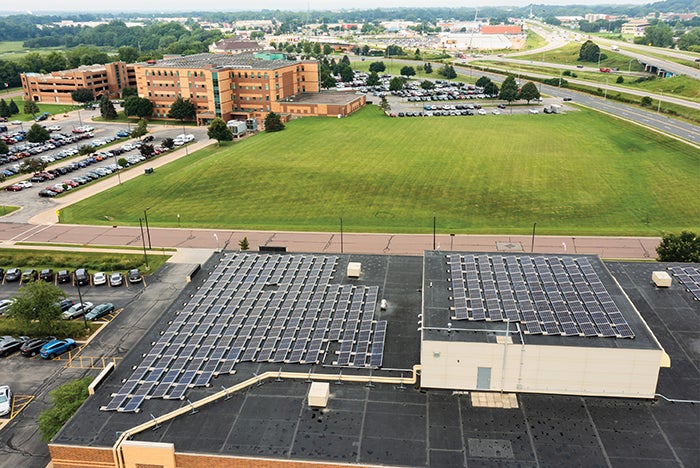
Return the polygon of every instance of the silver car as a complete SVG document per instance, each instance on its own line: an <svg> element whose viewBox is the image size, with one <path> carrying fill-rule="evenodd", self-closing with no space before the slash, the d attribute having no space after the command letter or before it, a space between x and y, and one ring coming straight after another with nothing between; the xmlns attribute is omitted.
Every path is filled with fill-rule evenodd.
<svg viewBox="0 0 700 468"><path fill-rule="evenodd" d="M6 386L0 386L0 416L3 416L9 414L12 408L12 392L9 386L5 385Z"/></svg>

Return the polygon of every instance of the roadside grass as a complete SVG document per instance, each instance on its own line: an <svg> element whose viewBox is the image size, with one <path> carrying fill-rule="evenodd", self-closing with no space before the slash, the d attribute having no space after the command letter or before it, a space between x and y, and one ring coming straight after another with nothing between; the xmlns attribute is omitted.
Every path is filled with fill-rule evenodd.
<svg viewBox="0 0 700 468"><path fill-rule="evenodd" d="M0 212L0 216L4 216L13 212L21 208L18 206L16 206L2 205L1 211ZM2 186L6 186L4 183ZM6 185L10 185L12 184L8 184Z"/></svg>
<svg viewBox="0 0 700 468"><path fill-rule="evenodd" d="M84 320L80 319L68 321L64 320L57 320L52 322L49 327L44 327L39 322L27 325L22 322L12 318L7 317L0 320L0 335L20 336L25 335L31 337L41 337L50 335L55 336L59 339L69 337L79 340L86 338L100 328L103 325L99 323L88 322L88 329L85 328Z"/></svg>
<svg viewBox="0 0 700 468"><path fill-rule="evenodd" d="M542 36L531 30L527 30L527 36L526 41L525 50L529 50L536 49L542 47L548 43Z"/></svg>
<svg viewBox="0 0 700 468"><path fill-rule="evenodd" d="M137 178L62 210L61 222L72 224L137 224L143 208L150 205L149 224L175 228L179 213L183 227L337 232L340 217L347 232L431 233L433 216L437 216L437 230L443 233L528 233L535 221L541 234L602 235L658 235L662 232L700 229L700 202L695 189L700 176L698 151L688 145L593 111L583 109L562 115L493 115L481 116L388 119L376 106L370 106L344 119L308 118L291 121L284 132L262 134L218 148L210 147L160 168L155 174Z"/></svg>
<svg viewBox="0 0 700 468"><path fill-rule="evenodd" d="M578 60L581 44L574 42L553 50L549 50L544 53L544 64L551 63L573 65L582 65L590 67L597 67L599 62L582 62ZM634 59L630 66L630 60L627 56L605 49L600 49L607 58L600 61L600 67L617 68L621 70L643 71L643 67ZM528 60L532 60L533 62L542 63L542 53L532 53L534 54L518 56L517 59Z"/></svg>
<svg viewBox="0 0 700 468"><path fill-rule="evenodd" d="M4 248L0 250L0 266L6 270L14 267L22 269L31 268L38 270L51 268L55 271L62 269L72 271L78 268L87 268L90 272L101 271L108 272L127 271L133 268L138 268L145 274L149 274L155 271L166 262L170 255L165 255L159 250L150 251L148 255L149 270L145 269L144 255L136 253L132 254L89 252L37 250Z"/></svg>
<svg viewBox="0 0 700 468"><path fill-rule="evenodd" d="M57 104L53 104L37 103L39 108L38 115L44 112L48 112L53 115L63 114L74 110L77 108L73 105ZM21 97L15 97L15 102L20 110L21 112L12 116L7 120L33 121L35 117L31 114L22 113L23 105L23 101ZM39 123L46 125L51 125L46 123L51 121L50 116L49 119Z"/></svg>
<svg viewBox="0 0 700 468"><path fill-rule="evenodd" d="M107 120L98 115L91 119L96 122L117 123L128 123L135 126L137 125L140 118L136 117L127 117L123 111L117 111L117 119ZM162 125L170 125L174 127L180 127L184 126L187 127L196 126L196 122L184 122L162 119L156 119L146 118L147 124Z"/></svg>

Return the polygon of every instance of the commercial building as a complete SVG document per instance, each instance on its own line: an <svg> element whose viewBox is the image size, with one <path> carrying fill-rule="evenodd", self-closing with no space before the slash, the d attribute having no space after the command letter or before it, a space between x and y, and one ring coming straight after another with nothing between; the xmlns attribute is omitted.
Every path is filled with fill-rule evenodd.
<svg viewBox="0 0 700 468"><path fill-rule="evenodd" d="M135 66L120 61L108 64L101 65L83 66L68 70L52 72L47 74L31 73L22 73L21 78L25 100L31 100L35 102L69 104L73 103L71 93L76 90L82 88L90 89L97 99L105 95L112 99L121 97L121 91L125 88L136 88Z"/></svg>
<svg viewBox="0 0 700 468"><path fill-rule="evenodd" d="M631 35L635 37L640 37L644 36L645 30L650 24L647 20L643 19L632 19L622 25L621 30L622 35Z"/></svg>
<svg viewBox="0 0 700 468"><path fill-rule="evenodd" d="M293 98L307 95L320 96L319 65L316 60L289 60L284 53L242 53L233 55L215 54L199 54L187 56L169 56L161 60L137 64L135 72L139 96L147 98L153 102L153 115L157 118L166 118L172 103L178 98L190 99L196 106L198 124L205 124L218 116L226 121L254 119L261 123L269 112L281 113L285 119L297 116L349 114L364 104L364 96L354 95L347 98L347 102L340 111L334 107L295 105Z"/></svg>
<svg viewBox="0 0 700 468"><path fill-rule="evenodd" d="M670 288L658 289L650 282L653 272L670 266L651 263L607 263L582 255L537 255L428 251L422 257L224 252L212 258L163 315L49 444L54 468L88 468L153 466L176 467L410 466L414 467L655 465L696 466L700 408L681 401L697 399L698 367L692 350L700 319L700 304L676 275ZM700 265L681 274L700 278ZM677 399L676 403L652 400L658 394Z"/></svg>
<svg viewBox="0 0 700 468"><path fill-rule="evenodd" d="M226 38L215 42L209 46L209 50L211 53L232 54L256 52L261 52L265 48L255 41L246 40L240 37L234 37L232 38Z"/></svg>

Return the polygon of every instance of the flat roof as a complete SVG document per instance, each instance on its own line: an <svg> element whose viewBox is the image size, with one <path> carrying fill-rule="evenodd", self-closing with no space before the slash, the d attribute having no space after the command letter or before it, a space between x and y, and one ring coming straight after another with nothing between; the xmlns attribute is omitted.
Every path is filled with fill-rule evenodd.
<svg viewBox="0 0 700 468"><path fill-rule="evenodd" d="M143 63L142 66L149 68L180 68L199 69L203 68L224 69L268 69L272 70L287 67L291 65L311 62L309 61L283 60L264 60L255 57L254 53L244 53L231 55L223 54L201 53L192 55L180 56L171 56L158 60L154 63Z"/></svg>
<svg viewBox="0 0 700 468"><path fill-rule="evenodd" d="M135 435L132 440L174 443L176 452L185 452L323 462L423 467L493 466L644 465L699 465L700 405L628 399L525 394L517 394L517 409L479 407L474 394L396 385L331 383L331 395L327 409L310 409L305 402L310 383L300 380L271 380L201 408L198 413L177 417L158 428ZM700 335L700 303L677 281L668 289L655 289L650 280L652 271L665 269L666 264L610 262L604 265L625 291L671 357L672 367L660 369L658 391L666 397L681 400L697 400L700 376L697 340ZM200 288L219 262L215 257L204 265L201 273L174 302L175 306L155 325L53 440L52 444L111 447L121 432L187 404L185 400L146 400L140 413L104 412L99 407L106 405L163 330L167 321L176 317L175 310ZM343 277L348 261L362 262L362 275L357 284L379 286L379 296L388 299L387 311L378 310L376 318L388 321L383 368L405 369L419 361L418 317L423 290L421 257L340 255L336 272ZM209 387L192 388L187 396L192 402L267 370L284 370L334 372L334 366L245 363L236 366L236 374L218 376ZM540 339L578 339L569 337L536 337ZM394 375L403 371L384 371ZM625 343L635 341L611 339Z"/></svg>
<svg viewBox="0 0 700 468"><path fill-rule="evenodd" d="M280 102L302 104L320 104L345 105L355 101L361 97L361 95L354 92L343 92L324 90L318 93L303 93L295 95L279 101Z"/></svg>
<svg viewBox="0 0 700 468"><path fill-rule="evenodd" d="M482 342L496 342L496 336L508 333L515 343L583 347L633 349L660 349L656 340L633 305L599 258L593 255L531 255L519 253L490 253L426 251L424 255L424 306L422 322L424 340ZM585 309L592 306L581 298L583 294L589 294L594 307L598 307L606 325L608 318L593 293L590 280L599 280L606 298L615 302L610 307L620 314L633 333L634 338L622 338L608 335L596 336L597 326L589 324L592 333L584 337L583 329L571 309L582 310L583 318L590 321L591 313ZM466 276L465 285L469 313L459 317L456 279L452 274L450 263L453 258L458 262L471 261L476 267L473 271L457 273L459 279ZM524 304L517 292L524 294L526 303L535 316L538 334L531 334L523 317ZM548 310L552 326L549 333L541 323L544 318L543 309ZM509 300L515 317L508 325L505 304ZM473 318L472 309L477 307L474 298L478 303L482 314L481 318ZM566 335L567 327L561 326L564 321L569 322L573 335ZM582 278L581 267L591 276L585 280L572 278ZM500 277L494 271L498 264L501 270ZM521 283L515 287L516 272ZM569 264L572 271L570 276L565 269ZM533 278L536 283L537 292L530 282ZM496 314L489 315L489 308L495 309ZM579 292L576 287L586 288L586 292ZM552 305L556 296L559 304ZM528 274L526 265L530 267L532 273ZM540 297L534 296L539 291Z"/></svg>

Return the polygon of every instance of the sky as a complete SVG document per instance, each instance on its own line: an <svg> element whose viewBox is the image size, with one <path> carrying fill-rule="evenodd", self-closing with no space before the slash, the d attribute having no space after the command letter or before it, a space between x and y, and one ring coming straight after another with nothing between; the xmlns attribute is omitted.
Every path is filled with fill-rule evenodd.
<svg viewBox="0 0 700 468"><path fill-rule="evenodd" d="M381 0L302 0L259 0L255 2L227 2L220 0L201 0L194 2L190 0L150 0L146 3L142 0L105 0L93 3L82 0L34 0L28 4L34 14L50 11L76 12L117 11L164 11L168 12L197 10L202 11L229 11L274 9L299 11L312 10L327 10L402 7L464 7L487 6L525 6L534 2L525 0ZM611 4L643 4L651 2L648 0L534 0L535 4L559 5L574 4L582 5ZM12 3L15 8L18 3Z"/></svg>

